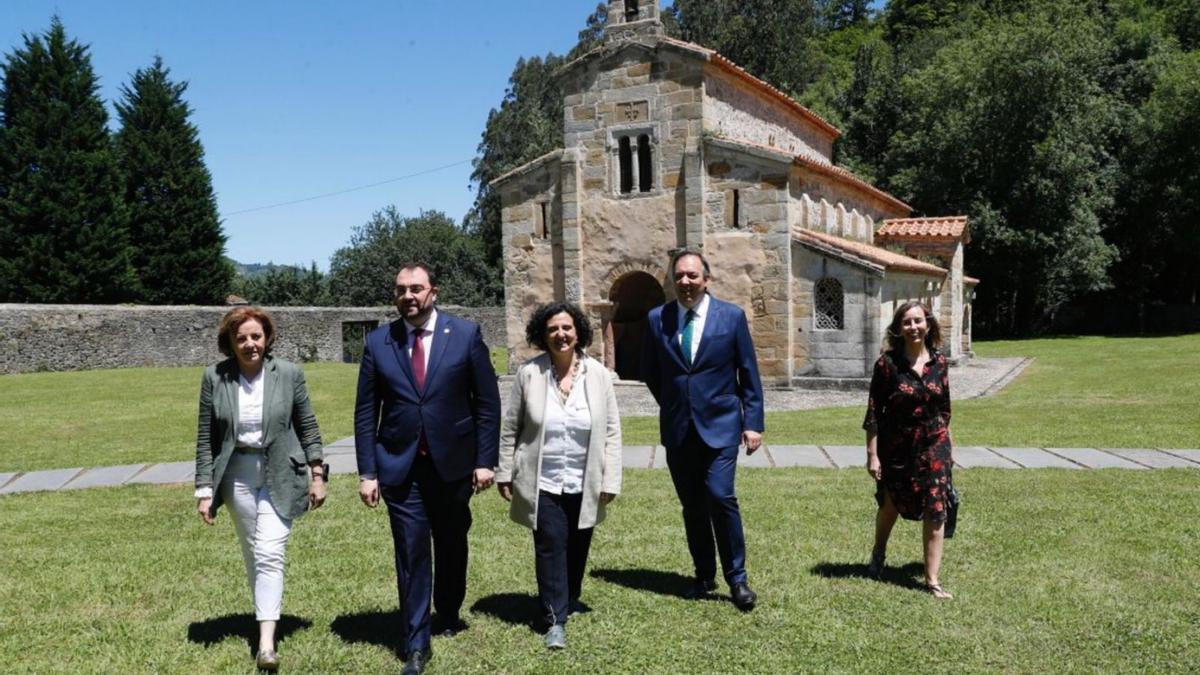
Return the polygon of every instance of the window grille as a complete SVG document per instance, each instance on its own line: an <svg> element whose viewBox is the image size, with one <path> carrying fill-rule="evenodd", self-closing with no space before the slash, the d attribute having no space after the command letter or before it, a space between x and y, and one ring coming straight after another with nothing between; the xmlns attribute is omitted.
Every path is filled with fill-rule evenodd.
<svg viewBox="0 0 1200 675"><path fill-rule="evenodd" d="M844 329L844 293L841 283L835 278L823 278L817 282L815 289L815 329L820 330L839 330Z"/></svg>

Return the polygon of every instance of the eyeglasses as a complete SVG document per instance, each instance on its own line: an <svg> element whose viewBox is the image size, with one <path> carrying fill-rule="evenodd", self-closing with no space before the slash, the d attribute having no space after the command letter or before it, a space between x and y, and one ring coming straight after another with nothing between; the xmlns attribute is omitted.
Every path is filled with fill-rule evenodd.
<svg viewBox="0 0 1200 675"><path fill-rule="evenodd" d="M417 285L403 286L397 285L395 288L395 294L398 296L402 296L408 293L410 293L415 296L423 293L430 289L422 285Z"/></svg>

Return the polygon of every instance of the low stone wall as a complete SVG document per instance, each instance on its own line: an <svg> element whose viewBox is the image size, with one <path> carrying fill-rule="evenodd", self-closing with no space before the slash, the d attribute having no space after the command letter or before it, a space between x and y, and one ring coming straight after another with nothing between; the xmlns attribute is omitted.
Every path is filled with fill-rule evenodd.
<svg viewBox="0 0 1200 675"><path fill-rule="evenodd" d="M209 364L222 358L217 348L216 327L229 307L0 304L0 374L40 371L60 371L149 366L189 366ZM343 308L305 307L267 307L277 323L278 338L273 352L285 359L302 362L321 361L353 361L357 337L373 322L379 326L397 318L393 307ZM488 346L506 346L503 307L448 307L444 310L480 323Z"/></svg>

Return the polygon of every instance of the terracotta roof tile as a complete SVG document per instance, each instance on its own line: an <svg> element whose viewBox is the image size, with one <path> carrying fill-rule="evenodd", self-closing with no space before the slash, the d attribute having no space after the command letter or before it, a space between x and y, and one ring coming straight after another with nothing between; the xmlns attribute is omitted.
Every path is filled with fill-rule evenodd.
<svg viewBox="0 0 1200 675"><path fill-rule="evenodd" d="M964 284L965 283L973 285L977 285L980 283L980 279L965 275L963 277Z"/></svg>
<svg viewBox="0 0 1200 675"><path fill-rule="evenodd" d="M933 217L885 219L876 233L876 238L957 239L961 238L969 242L968 221L967 216L951 216L947 217Z"/></svg>
<svg viewBox="0 0 1200 675"><path fill-rule="evenodd" d="M839 257L871 267L881 271L901 271L933 276L945 276L948 272L940 267L863 242L848 239L813 230L793 227L791 236L794 240L822 252L833 253Z"/></svg>

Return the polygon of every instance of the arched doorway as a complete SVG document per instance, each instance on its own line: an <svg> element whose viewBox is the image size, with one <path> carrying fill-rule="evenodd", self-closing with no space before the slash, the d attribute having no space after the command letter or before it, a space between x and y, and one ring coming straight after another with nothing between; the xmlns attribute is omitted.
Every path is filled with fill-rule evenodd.
<svg viewBox="0 0 1200 675"><path fill-rule="evenodd" d="M650 273L634 271L620 277L613 285L609 293L609 299L612 306L611 333L613 341L613 369L621 379L633 380L640 379L640 358L647 313L652 308L665 303L665 294L661 285Z"/></svg>

